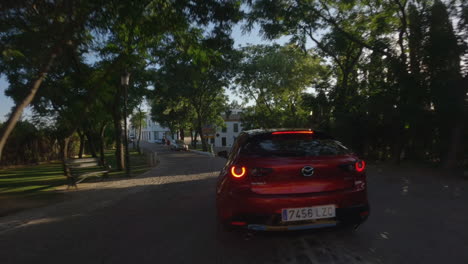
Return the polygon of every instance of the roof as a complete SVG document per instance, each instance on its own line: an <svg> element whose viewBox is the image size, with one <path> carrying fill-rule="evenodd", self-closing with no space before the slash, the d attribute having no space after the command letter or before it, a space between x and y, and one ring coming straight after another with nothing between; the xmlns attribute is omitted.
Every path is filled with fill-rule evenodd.
<svg viewBox="0 0 468 264"><path fill-rule="evenodd" d="M241 119L240 115L238 114L233 114L229 115L229 119L228 117L227 119L225 115L222 115L222 116L225 122L226 121L240 121Z"/></svg>

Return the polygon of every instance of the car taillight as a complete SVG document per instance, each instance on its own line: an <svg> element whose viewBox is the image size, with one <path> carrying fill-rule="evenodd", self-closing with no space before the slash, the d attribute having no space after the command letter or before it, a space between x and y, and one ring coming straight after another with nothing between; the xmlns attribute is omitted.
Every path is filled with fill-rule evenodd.
<svg viewBox="0 0 468 264"><path fill-rule="evenodd" d="M242 178L246 175L247 171L246 167L242 166L232 166L230 171L232 176L235 178Z"/></svg>
<svg viewBox="0 0 468 264"><path fill-rule="evenodd" d="M358 160L355 164L355 168L356 172L363 172L365 169L366 165L364 160Z"/></svg>
<svg viewBox="0 0 468 264"><path fill-rule="evenodd" d="M361 160L359 160L355 162L354 167L355 172L359 173L355 176L354 183L354 185L357 190L364 190L366 189L366 185L365 174L362 173L365 171L366 165L365 161Z"/></svg>

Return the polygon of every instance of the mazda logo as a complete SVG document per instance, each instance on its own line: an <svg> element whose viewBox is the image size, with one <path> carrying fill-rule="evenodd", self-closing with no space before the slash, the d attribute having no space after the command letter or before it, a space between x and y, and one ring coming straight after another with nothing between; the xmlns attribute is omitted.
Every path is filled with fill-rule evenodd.
<svg viewBox="0 0 468 264"><path fill-rule="evenodd" d="M314 168L310 166L307 166L303 167L301 171L304 176L312 176L314 173Z"/></svg>

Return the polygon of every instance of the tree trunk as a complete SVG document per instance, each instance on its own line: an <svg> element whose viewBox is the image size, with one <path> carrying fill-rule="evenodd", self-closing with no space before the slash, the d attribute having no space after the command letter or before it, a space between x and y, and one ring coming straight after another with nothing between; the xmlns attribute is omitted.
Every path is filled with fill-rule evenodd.
<svg viewBox="0 0 468 264"><path fill-rule="evenodd" d="M86 133L86 137L88 140L88 144L89 150L93 158L97 158L97 154L96 150L95 141L90 131Z"/></svg>
<svg viewBox="0 0 468 264"><path fill-rule="evenodd" d="M182 129L181 127L179 132L180 140L184 141L185 135L183 127Z"/></svg>
<svg viewBox="0 0 468 264"><path fill-rule="evenodd" d="M115 143L116 151L115 150L116 162L117 170L121 171L125 168L125 164L124 147L122 141L123 132L122 125L121 102L121 89L119 88L116 93L114 98L113 117Z"/></svg>
<svg viewBox="0 0 468 264"><path fill-rule="evenodd" d="M73 178L69 169L66 165L66 163L68 158L69 150L69 146L72 133L71 135L67 136L61 140L62 142L60 152L60 156L61 158L64 175L66 176L69 183L69 187L73 185L76 189L76 183L74 178Z"/></svg>
<svg viewBox="0 0 468 264"><path fill-rule="evenodd" d="M53 63L55 59L61 50L60 48L59 50L53 51L50 56L48 61L42 69L40 69L38 78L33 82L29 91L27 95L20 103L16 105L13 111L9 117L3 130L0 136L0 160L1 160L3 148L5 147L8 138L12 132L16 124L20 118L22 114L24 109L29 105L34 98L41 84L45 78Z"/></svg>
<svg viewBox="0 0 468 264"><path fill-rule="evenodd" d="M123 170L124 162L124 155L122 141L122 134L121 119L115 116L114 117L114 128L115 134L114 132L116 152L115 150L116 162L117 170Z"/></svg>
<svg viewBox="0 0 468 264"><path fill-rule="evenodd" d="M80 131L78 132L80 139L79 154L79 158L82 158L84 153L85 141L85 135Z"/></svg>
<svg viewBox="0 0 468 264"><path fill-rule="evenodd" d="M193 147L194 137L192 128L190 128L190 131L191 143Z"/></svg>
<svg viewBox="0 0 468 264"><path fill-rule="evenodd" d="M202 145L202 149L203 151L207 151L208 149L206 139L205 139L203 134L202 131L202 123L200 119L198 121L198 127L197 129L200 136L201 141Z"/></svg>
<svg viewBox="0 0 468 264"><path fill-rule="evenodd" d="M105 154L105 140L104 135L105 137L105 131L107 124L105 124L101 126L100 133L100 139L99 144L100 142L100 163L103 167L104 166L106 165Z"/></svg>
<svg viewBox="0 0 468 264"><path fill-rule="evenodd" d="M195 130L193 143L193 147L196 148L197 146L198 131L199 130Z"/></svg>
<svg viewBox="0 0 468 264"><path fill-rule="evenodd" d="M140 155L141 153L140 144L142 129L142 123L141 110L139 107L139 124L138 133L137 146L137 150Z"/></svg>
<svg viewBox="0 0 468 264"><path fill-rule="evenodd" d="M61 159L64 166L68 158L69 145L70 141L70 137L65 137L67 138L62 139L61 152ZM67 177L70 176L69 171L64 167L64 173Z"/></svg>

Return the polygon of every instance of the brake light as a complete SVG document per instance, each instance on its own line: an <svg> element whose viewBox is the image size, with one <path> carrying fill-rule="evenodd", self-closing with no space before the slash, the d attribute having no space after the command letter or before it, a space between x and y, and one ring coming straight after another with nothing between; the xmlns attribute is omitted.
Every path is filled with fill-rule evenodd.
<svg viewBox="0 0 468 264"><path fill-rule="evenodd" d="M312 134L315 132L313 131L276 131L278 132L273 132L272 135L289 134Z"/></svg>
<svg viewBox="0 0 468 264"><path fill-rule="evenodd" d="M238 166L232 166L231 169L231 175L236 178L241 178L245 176L246 172L246 169L243 165L242 167Z"/></svg>
<svg viewBox="0 0 468 264"><path fill-rule="evenodd" d="M364 171L366 166L365 161L361 160L360 160L356 162L355 165L355 170L358 172L362 172Z"/></svg>

